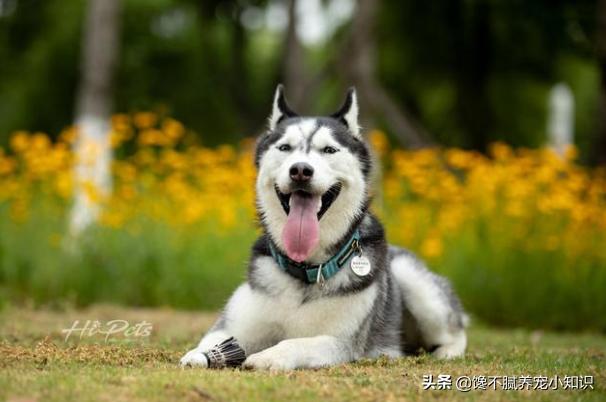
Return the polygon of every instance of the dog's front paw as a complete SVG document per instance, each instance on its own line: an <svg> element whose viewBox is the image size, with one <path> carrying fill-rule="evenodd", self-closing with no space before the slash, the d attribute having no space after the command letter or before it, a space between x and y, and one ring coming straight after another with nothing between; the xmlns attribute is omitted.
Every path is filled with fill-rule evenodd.
<svg viewBox="0 0 606 402"><path fill-rule="evenodd" d="M467 341L466 340L466 334L462 331L452 338L454 339L449 343L440 346L432 353L434 357L441 359L451 359L459 357L463 355L465 351Z"/></svg>
<svg viewBox="0 0 606 402"><path fill-rule="evenodd" d="M247 358L243 364L244 368L255 369L278 371L291 370L295 369L297 367L293 352L285 344L281 343L257 353L253 354Z"/></svg>
<svg viewBox="0 0 606 402"><path fill-rule="evenodd" d="M198 349L193 349L188 352L181 358L180 363L182 367L190 366L191 367L198 367L207 368L209 364L208 359L202 351Z"/></svg>

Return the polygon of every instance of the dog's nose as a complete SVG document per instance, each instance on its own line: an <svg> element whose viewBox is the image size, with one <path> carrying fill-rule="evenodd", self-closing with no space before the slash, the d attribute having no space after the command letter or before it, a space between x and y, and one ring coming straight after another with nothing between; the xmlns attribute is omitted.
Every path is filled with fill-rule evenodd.
<svg viewBox="0 0 606 402"><path fill-rule="evenodd" d="M292 180L299 183L303 183L309 181L313 175L314 170L312 166L307 163L301 162L292 165L289 172Z"/></svg>

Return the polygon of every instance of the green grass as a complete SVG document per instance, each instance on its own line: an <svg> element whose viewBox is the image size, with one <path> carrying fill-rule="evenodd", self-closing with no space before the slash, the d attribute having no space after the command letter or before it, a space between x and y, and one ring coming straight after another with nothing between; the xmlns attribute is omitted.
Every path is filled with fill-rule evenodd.
<svg viewBox="0 0 606 402"><path fill-rule="evenodd" d="M217 223L209 222L184 228L177 228L143 218L131 222L124 228L97 227L84 234L76 247L65 234L66 222L65 216L34 210L35 215L25 222L12 222L0 208L0 304L4 301L42 305L54 304L84 306L94 303L111 303L138 306L159 306L168 305L183 309L199 308L209 310L220 308L233 290L245 279L248 254L256 236L255 230L249 225L227 231L221 229ZM228 251L225 245L231 245Z"/></svg>
<svg viewBox="0 0 606 402"><path fill-rule="evenodd" d="M442 259L433 268L450 279L466 308L476 316L495 325L511 327L549 328L553 330L573 330L588 329L606 333L606 267L603 261L592 256L579 256L572 261L562 249L542 252L524 250L523 239L513 241L503 234L474 232L468 231L453 237Z"/></svg>
<svg viewBox="0 0 606 402"><path fill-rule="evenodd" d="M463 358L450 361L438 361L427 355L393 360L381 359L374 361L367 360L325 369L275 373L235 370L181 369L177 363L181 355L196 343L201 333L211 325L215 314L173 311L169 309L130 309L108 306L96 306L83 310L53 311L8 307L0 313L0 400L17 401L149 401L183 400L190 401L314 401L333 400L340 401L363 400L392 401L465 400L606 401L606 337L592 334L559 334L522 330L498 330L475 324L470 330L468 354ZM427 374L448 374L453 376L506 375L512 376L531 375L594 375L594 389L585 391L562 390L542 391L474 391L463 393L453 390L422 391L422 377ZM74 333L67 343L61 330L72 326L74 321L98 320L105 322L114 319L122 319L134 324L145 320L154 326L149 338L112 337L106 344L100 335L79 339Z"/></svg>

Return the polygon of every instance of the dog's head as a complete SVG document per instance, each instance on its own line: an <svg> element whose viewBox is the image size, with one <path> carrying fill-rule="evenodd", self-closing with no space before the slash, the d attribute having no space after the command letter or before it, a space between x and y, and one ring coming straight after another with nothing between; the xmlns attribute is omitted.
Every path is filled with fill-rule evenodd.
<svg viewBox="0 0 606 402"><path fill-rule="evenodd" d="M257 206L262 224L273 240L292 260L299 261L321 262L327 257L326 251L342 238L365 210L368 202L368 179L371 166L369 151L360 133L358 122L358 107L355 89L350 89L343 105L338 112L326 117L300 117L287 104L281 84L275 92L272 114L269 119L269 130L258 140L255 160L258 169L257 186Z"/></svg>

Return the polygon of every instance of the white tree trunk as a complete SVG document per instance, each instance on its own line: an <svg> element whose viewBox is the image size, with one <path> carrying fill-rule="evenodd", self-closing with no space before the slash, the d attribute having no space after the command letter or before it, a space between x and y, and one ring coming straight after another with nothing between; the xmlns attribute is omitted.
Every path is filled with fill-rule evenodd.
<svg viewBox="0 0 606 402"><path fill-rule="evenodd" d="M551 89L549 97L549 104L548 131L549 143L552 148L561 155L563 155L567 147L574 143L573 135L574 131L574 97L570 88L564 83L558 83Z"/></svg>
<svg viewBox="0 0 606 402"><path fill-rule="evenodd" d="M97 219L100 211L100 201L109 195L111 188L111 176L110 167L112 158L109 138L112 101L111 100L111 89L113 72L119 46L119 22L120 0L89 0L82 43L81 78L77 99L75 124L78 130L78 137L74 149L76 158L74 170L75 180L75 197L70 222L70 230L73 235L78 234Z"/></svg>

